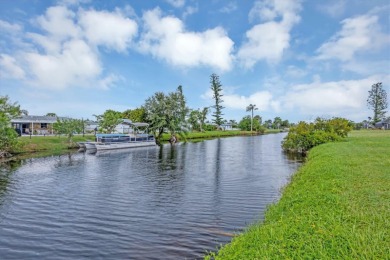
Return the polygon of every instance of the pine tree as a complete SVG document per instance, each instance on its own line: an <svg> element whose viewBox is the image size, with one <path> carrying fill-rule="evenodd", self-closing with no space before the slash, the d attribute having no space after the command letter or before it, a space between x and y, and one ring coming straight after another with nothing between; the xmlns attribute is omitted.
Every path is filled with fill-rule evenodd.
<svg viewBox="0 0 390 260"><path fill-rule="evenodd" d="M215 105L211 107L215 108L215 112L211 115L215 118L211 121L216 124L219 128L223 122L222 114L222 110L224 107L220 104L223 102L222 97L223 95L221 94L222 90L222 86L219 80L219 76L215 75L217 74L212 74L210 77L211 88L213 92L213 97L215 100Z"/></svg>
<svg viewBox="0 0 390 260"><path fill-rule="evenodd" d="M374 113L373 122L374 124L380 121L384 117L386 113L385 109L388 107L386 91L383 89L382 84L380 81L379 83L373 84L368 96L367 103L368 107L372 109Z"/></svg>

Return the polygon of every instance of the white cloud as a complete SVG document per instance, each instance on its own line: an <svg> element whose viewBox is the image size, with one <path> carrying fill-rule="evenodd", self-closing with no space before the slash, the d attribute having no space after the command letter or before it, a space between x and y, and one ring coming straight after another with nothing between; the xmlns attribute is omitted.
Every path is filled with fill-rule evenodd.
<svg viewBox="0 0 390 260"><path fill-rule="evenodd" d="M185 0L165 0L166 2L170 4L176 8L180 8L184 6L185 4Z"/></svg>
<svg viewBox="0 0 390 260"><path fill-rule="evenodd" d="M76 16L75 13L64 6L55 6L53 7L49 7L46 11L45 15L41 15L35 20L38 26L42 29L46 31L50 37L56 40L66 40L66 39L79 37L81 35L80 28L76 25L74 20Z"/></svg>
<svg viewBox="0 0 390 260"><path fill-rule="evenodd" d="M190 15L191 15L198 12L198 7L196 6L187 6L182 16L183 18L184 19Z"/></svg>
<svg viewBox="0 0 390 260"><path fill-rule="evenodd" d="M390 70L390 57L388 56L389 59L383 60L359 60L355 61L347 62L341 65L341 68L346 71L349 71L354 72L360 75L364 75L367 76L376 74L380 73L381 74L385 74L389 72Z"/></svg>
<svg viewBox="0 0 390 260"><path fill-rule="evenodd" d="M61 5L69 5L67 6L77 5L89 3L92 1L90 0L60 0L58 3Z"/></svg>
<svg viewBox="0 0 390 260"><path fill-rule="evenodd" d="M95 45L102 45L120 52L125 51L129 46L132 40L136 35L138 30L138 26L136 22L130 19L125 17L119 12L113 13L102 11L88 10L90 11L80 11L79 16L79 25L83 28L83 32L88 41L89 42Z"/></svg>
<svg viewBox="0 0 390 260"><path fill-rule="evenodd" d="M379 81L387 80L386 77L380 76L374 76L368 78L357 80L348 80L324 82L315 81L309 84L295 85L282 97L280 99L283 109L286 110L298 109L302 114L320 116L324 115L333 116L342 116L348 118L361 120L363 114L367 113L366 102L369 88L370 89L371 85Z"/></svg>
<svg viewBox="0 0 390 260"><path fill-rule="evenodd" d="M304 70L298 67L290 65L287 69L285 74L293 78L301 78L307 75L307 71Z"/></svg>
<svg viewBox="0 0 390 260"><path fill-rule="evenodd" d="M22 27L18 24L12 24L2 20L0 20L0 31L3 33L8 33L13 34L18 33L22 31Z"/></svg>
<svg viewBox="0 0 390 260"><path fill-rule="evenodd" d="M223 93L223 101L222 105L227 108L240 110L245 111L246 107L250 104L255 104L259 111L259 112L263 111L274 110L278 111L280 106L278 101L273 100L273 96L271 92L267 91L259 91L254 93L249 96L245 96L232 93L226 94L228 93ZM211 90L206 91L201 97L207 100L213 100L213 94Z"/></svg>
<svg viewBox="0 0 390 260"><path fill-rule="evenodd" d="M6 54L0 54L0 78L9 78L22 79L26 76L24 72L17 63L16 59Z"/></svg>
<svg viewBox="0 0 390 260"><path fill-rule="evenodd" d="M345 10L346 10L347 4L346 0L337 0L329 1L329 0L325 3L327 4L322 4L318 6L318 9L324 13L332 17L339 17L344 14Z"/></svg>
<svg viewBox="0 0 390 260"><path fill-rule="evenodd" d="M101 65L97 55L93 51L83 40L73 40L65 43L61 52L54 55L48 55L36 53L26 53L26 59L29 71L35 81L35 85L41 87L47 87L57 89L63 89L70 86L88 86L98 78L102 71Z"/></svg>
<svg viewBox="0 0 390 260"><path fill-rule="evenodd" d="M373 84L377 82L383 82L384 87L390 85L390 76L383 74L356 80L348 80L321 82L319 78L315 76L311 83L295 85L284 82L284 87L286 91L282 93L277 89L273 89L258 91L246 96L224 91L222 105L228 109L244 111L249 104L256 104L260 112L267 114L289 113L291 118L293 113L301 117L306 116L318 117L316 116L339 116L358 121L362 120L368 116L371 112L367 109L366 102L368 92ZM213 93L209 88L201 97L202 99L209 100L211 105L213 101Z"/></svg>
<svg viewBox="0 0 390 260"><path fill-rule="evenodd" d="M139 47L142 52L151 54L156 57L166 61L173 65L183 67L191 67L204 65L213 67L222 70L229 70L232 65L232 57L231 53L233 49L233 42L226 34L223 28L218 27L201 32L192 32L186 31L183 22L178 18L171 16L162 17L160 9L156 9L145 12L143 16L144 24L144 31L141 38Z"/></svg>
<svg viewBox="0 0 390 260"><path fill-rule="evenodd" d="M290 47L290 32L293 26L299 22L301 18L296 14L301 10L301 5L300 1L268 0L264 1L256 1L249 14L250 21L260 20L265 22L256 25L246 32L246 40L240 48L237 55L242 64L247 68L251 68L258 62L261 60L265 60L270 63L277 63L282 57L284 51Z"/></svg>
<svg viewBox="0 0 390 260"><path fill-rule="evenodd" d="M357 53L365 51L371 51L382 47L385 43L389 43L389 39L388 35L383 34L378 23L378 17L374 15L363 15L353 18L346 19L341 22L342 25L342 29L334 35L331 39L320 46L317 51L318 55L318 59L326 60L327 59L337 59L343 61L349 61L353 59Z"/></svg>
<svg viewBox="0 0 390 260"><path fill-rule="evenodd" d="M126 17L118 8L113 12L78 9L77 13L65 6L54 6L47 9L45 13L33 20L34 24L38 29L37 33L27 32L23 36L34 43L33 47L21 48L12 55L2 55L1 65L8 77L19 79L23 78L30 85L42 88L55 89L64 89L70 87L91 87L107 89L121 78L116 75L105 72L100 57L99 47L103 47L120 52L125 52L130 46L137 33L138 27L136 22ZM9 29L21 30L20 26L0 21L0 26Z"/></svg>
<svg viewBox="0 0 390 260"><path fill-rule="evenodd" d="M30 39L36 44L42 48L43 48L46 53L51 54L55 54L61 51L62 46L62 42L63 41L54 39L51 37L46 35L35 33L26 33L26 37Z"/></svg>
<svg viewBox="0 0 390 260"><path fill-rule="evenodd" d="M237 3L235 2L229 2L226 6L222 7L219 11L222 13L230 14L231 13L236 10L237 10L238 6L237 8Z"/></svg>

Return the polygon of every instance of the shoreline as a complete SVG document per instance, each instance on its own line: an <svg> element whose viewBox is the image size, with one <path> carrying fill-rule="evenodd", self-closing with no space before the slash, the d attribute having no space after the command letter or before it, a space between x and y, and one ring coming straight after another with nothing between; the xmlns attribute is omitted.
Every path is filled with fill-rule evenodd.
<svg viewBox="0 0 390 260"><path fill-rule="evenodd" d="M94 135L85 135L84 137L80 135L74 135L72 144L67 143L67 138L63 136L55 136L47 135L45 136L31 136L33 137L27 136L19 137L20 143L15 151L13 151L11 157L1 158L0 162L2 163L20 158L41 157L38 155L46 156L64 154L68 152L77 151L78 147L76 143L89 140L94 140ZM259 133L247 131L234 130L218 131L195 132L189 133L186 137L186 141L195 142L217 138L240 136L246 136L279 133L283 131L277 129L270 129L263 133ZM170 135L165 133L160 140L164 143L169 141Z"/></svg>
<svg viewBox="0 0 390 260"><path fill-rule="evenodd" d="M293 176L290 182L283 190L282 196L278 202L270 206L266 212L264 220L251 225L244 232L233 238L231 242L223 246L216 252L208 254L205 259L299 259L303 258L318 259L385 259L390 253L389 245L390 241L390 168L390 131L353 131L345 141L321 145L310 150L307 160Z"/></svg>

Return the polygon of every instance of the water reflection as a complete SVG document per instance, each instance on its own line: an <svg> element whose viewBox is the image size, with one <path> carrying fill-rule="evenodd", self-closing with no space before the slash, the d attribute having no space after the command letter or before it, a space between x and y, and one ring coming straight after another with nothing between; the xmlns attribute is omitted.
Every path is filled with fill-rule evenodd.
<svg viewBox="0 0 390 260"><path fill-rule="evenodd" d="M219 244L228 242L235 233L240 231L248 224L262 217L265 208L278 198L281 187L286 184L291 174L299 165L298 158L290 158L280 150L280 145L283 135L267 135L269 136L239 137L209 140L204 142L141 148L91 153L77 153L24 160L16 167L10 168L0 178L0 255L5 258L50 258L63 259L88 257L93 258L172 259L199 258L208 250L214 250Z"/></svg>

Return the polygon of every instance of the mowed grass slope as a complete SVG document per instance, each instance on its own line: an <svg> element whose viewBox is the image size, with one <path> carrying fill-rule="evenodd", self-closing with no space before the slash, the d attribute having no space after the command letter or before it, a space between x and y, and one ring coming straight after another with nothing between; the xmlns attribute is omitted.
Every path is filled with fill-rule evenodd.
<svg viewBox="0 0 390 260"><path fill-rule="evenodd" d="M349 138L345 142L329 143L313 148L309 153L308 160L293 177L291 182L285 189L279 202L268 209L264 222L253 225L243 234L233 239L231 243L225 246L218 252L217 256L211 255L205 258L228 259L390 259L390 131L356 131L351 133Z"/></svg>
<svg viewBox="0 0 390 260"><path fill-rule="evenodd" d="M13 153L25 153L45 151L50 151L57 152L61 150L76 148L78 147L76 143L82 141L93 140L95 139L94 135L84 135L86 136L77 135L72 138L73 142L68 144L68 139L64 136L32 136L31 139L27 136L23 137L19 137L18 140L19 144L18 145Z"/></svg>

